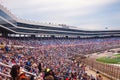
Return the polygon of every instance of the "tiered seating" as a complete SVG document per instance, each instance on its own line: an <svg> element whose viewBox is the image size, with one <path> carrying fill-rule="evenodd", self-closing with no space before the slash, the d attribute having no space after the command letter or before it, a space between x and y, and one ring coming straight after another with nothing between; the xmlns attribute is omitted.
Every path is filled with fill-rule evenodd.
<svg viewBox="0 0 120 80"><path fill-rule="evenodd" d="M101 51L106 49L118 47L120 43L120 38L115 38L97 39L84 39L80 40L76 39L64 39L58 40L60 39L42 40L16 40L12 39L0 38L1 45L0 48L0 62L3 64L5 64L11 67L14 65L18 65L24 70L33 74L38 75L39 78L46 79L51 75L54 79L61 80L66 78L77 79L83 78L87 79L91 77L89 76L88 76L85 70L85 65L83 64L81 64L75 60L70 60L71 57L77 54L89 54L94 52ZM2 73L9 75L10 74L10 70L8 69L5 68L7 67L0 66L1 70L1 74ZM39 69L38 67L39 65Z"/></svg>

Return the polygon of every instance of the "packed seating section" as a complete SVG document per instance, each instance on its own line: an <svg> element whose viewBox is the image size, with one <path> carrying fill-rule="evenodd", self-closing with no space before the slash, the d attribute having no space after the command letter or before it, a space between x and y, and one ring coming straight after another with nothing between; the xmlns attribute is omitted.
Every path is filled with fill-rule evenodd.
<svg viewBox="0 0 120 80"><path fill-rule="evenodd" d="M1 37L0 40L0 62L4 64L8 65L12 67L14 65L19 65L23 71L24 68L24 70L34 74L37 76L36 80L49 80L48 77L52 77L48 75L52 75L53 79L54 80L65 80L63 79L70 80L78 80L76 79L83 80L93 80L89 78L93 78L92 76L88 75L87 74L85 70L86 65L80 63L75 60L72 60L70 59L71 57L76 55L77 54L85 54L83 55L90 54L96 52L103 51L101 50L106 50L111 48L115 48L120 46L120 38L111 38L93 39L57 39L39 40L23 40L9 39ZM9 69L1 65L0 66L0 72L5 74L10 75L10 73L11 69ZM32 79L33 76L30 76L28 77ZM5 77L1 75L1 79Z"/></svg>

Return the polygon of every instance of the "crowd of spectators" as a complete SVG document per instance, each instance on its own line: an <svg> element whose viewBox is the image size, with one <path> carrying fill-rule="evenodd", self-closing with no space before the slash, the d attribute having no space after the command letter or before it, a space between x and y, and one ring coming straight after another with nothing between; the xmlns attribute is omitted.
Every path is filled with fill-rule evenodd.
<svg viewBox="0 0 120 80"><path fill-rule="evenodd" d="M86 71L86 65L75 60L71 60L70 58L75 55L78 54L88 54L99 51L112 48L119 47L120 42L120 38L112 38L94 39L59 39L41 40L18 40L12 39L0 38L0 62L4 64L6 64L10 66L18 65L21 67L19 68L29 72L30 72L36 75L38 77L35 79L40 80L95 80L92 76L87 74ZM10 75L11 69L7 69L6 67L0 66L0 72ZM32 80L33 80L33 76L28 77ZM12 74L11 75L12 77ZM3 76L2 77L3 79Z"/></svg>

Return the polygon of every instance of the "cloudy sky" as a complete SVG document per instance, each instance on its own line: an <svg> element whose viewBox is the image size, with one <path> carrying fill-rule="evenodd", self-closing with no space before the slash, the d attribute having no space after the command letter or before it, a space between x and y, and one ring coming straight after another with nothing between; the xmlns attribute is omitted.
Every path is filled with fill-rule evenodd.
<svg viewBox="0 0 120 80"><path fill-rule="evenodd" d="M60 24L65 24L73 26L76 26L80 28L80 29L97 30L102 30L106 29L107 26L108 28L108 30L120 30L120 0L0 0L1 2L1 4L3 4L13 13L17 16L21 18L31 20L43 22L48 22Z"/></svg>

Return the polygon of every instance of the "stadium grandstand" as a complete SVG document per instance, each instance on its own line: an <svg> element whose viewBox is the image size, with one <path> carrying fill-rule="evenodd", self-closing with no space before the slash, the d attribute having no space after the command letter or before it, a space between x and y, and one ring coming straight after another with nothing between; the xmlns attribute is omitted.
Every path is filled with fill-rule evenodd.
<svg viewBox="0 0 120 80"><path fill-rule="evenodd" d="M70 37L77 38L82 38L97 37L107 37L120 36L120 31L115 30L107 31L90 31L80 30L75 27L74 29L74 27L70 27L66 25L60 25L62 24L54 25L50 23L48 24L39 23L26 20L20 19L18 18L14 15L8 10L1 5L0 6L0 29L1 35L7 37L7 36L10 37L67 37L72 38Z"/></svg>
<svg viewBox="0 0 120 80"><path fill-rule="evenodd" d="M0 80L120 80L120 66L116 66L119 64L113 64L103 63L96 60L98 55L100 55L105 52L108 53L119 53L120 51L120 30L107 30L97 31L81 30L76 27L73 27L62 24L40 23L37 22L20 19L14 15L2 5L0 5ZM120 61L119 57L115 57L115 58L119 63ZM115 48L115 49L118 48L118 50L111 50ZM112 55L108 57L114 58ZM93 54L98 54L96 55Z"/></svg>

